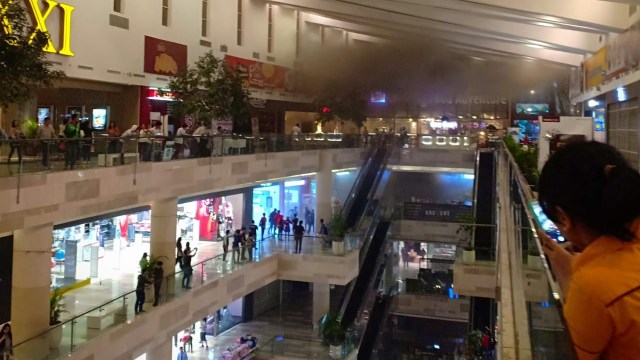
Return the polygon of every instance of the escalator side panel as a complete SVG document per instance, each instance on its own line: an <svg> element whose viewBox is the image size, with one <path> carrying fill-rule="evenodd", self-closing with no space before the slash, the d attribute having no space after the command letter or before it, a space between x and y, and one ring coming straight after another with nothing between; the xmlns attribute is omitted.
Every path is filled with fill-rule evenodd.
<svg viewBox="0 0 640 360"><path fill-rule="evenodd" d="M477 224L488 225L495 225L495 189L496 179L495 152L480 152L478 160L478 167L476 176L477 180L477 188L475 208L475 216ZM476 228L474 242L476 249L476 258L480 260L492 261L492 249L495 249L493 240L494 230L491 226L480 226Z"/></svg>

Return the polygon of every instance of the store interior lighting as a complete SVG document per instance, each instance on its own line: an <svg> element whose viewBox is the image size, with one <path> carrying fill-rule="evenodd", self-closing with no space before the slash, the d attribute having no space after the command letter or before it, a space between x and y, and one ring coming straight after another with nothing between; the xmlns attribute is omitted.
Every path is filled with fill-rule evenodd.
<svg viewBox="0 0 640 360"><path fill-rule="evenodd" d="M596 100L594 100L592 99L587 102L588 107L593 108L598 106L599 104L600 103Z"/></svg>

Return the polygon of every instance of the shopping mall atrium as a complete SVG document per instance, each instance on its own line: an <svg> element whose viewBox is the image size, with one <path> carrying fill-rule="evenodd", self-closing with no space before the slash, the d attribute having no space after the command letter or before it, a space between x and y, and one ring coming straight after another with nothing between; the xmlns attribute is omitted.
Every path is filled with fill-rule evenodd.
<svg viewBox="0 0 640 360"><path fill-rule="evenodd" d="M339 359L592 359L573 340L561 306L567 297L543 252L537 226L560 243L565 239L537 204L538 177L549 156L570 142L595 141L616 147L634 170L640 168L640 69L640 0L631 0L49 0L0 0L0 136L0 360Z"/></svg>

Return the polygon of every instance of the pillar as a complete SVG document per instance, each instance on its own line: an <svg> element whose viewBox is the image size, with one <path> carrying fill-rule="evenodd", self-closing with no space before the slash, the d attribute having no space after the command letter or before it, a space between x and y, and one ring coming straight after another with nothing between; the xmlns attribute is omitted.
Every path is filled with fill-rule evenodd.
<svg viewBox="0 0 640 360"><path fill-rule="evenodd" d="M167 198L153 201L151 207L151 228L150 251L150 255L154 257L159 257L163 263L163 268L165 276L174 273L176 268L175 263L176 251L177 211L177 198ZM173 283L167 285L169 290L174 289ZM187 244L183 240L183 247Z"/></svg>
<svg viewBox="0 0 640 360"><path fill-rule="evenodd" d="M322 317L330 311L330 283L319 283L315 282L317 283L313 283L313 300L312 319L312 323L315 324L319 322Z"/></svg>
<svg viewBox="0 0 640 360"><path fill-rule="evenodd" d="M320 166L319 170L316 174L316 193L315 232L318 233L320 228L320 219L324 219L325 223L326 224L330 223L332 216L332 206L331 202L333 190L333 175L331 171L331 152L327 151L319 151L320 161Z"/></svg>
<svg viewBox="0 0 640 360"><path fill-rule="evenodd" d="M51 255L53 224L46 224L14 231L14 238L12 288L11 315L13 338L15 344L49 330L49 307L51 276Z"/></svg>
<svg viewBox="0 0 640 360"><path fill-rule="evenodd" d="M174 359L173 353L172 338L164 340L161 344L157 344L147 351L146 355L146 359L161 360L169 360ZM197 335L193 334L194 338L193 342L194 347L198 347L197 342L196 336ZM187 355L191 356L191 352Z"/></svg>

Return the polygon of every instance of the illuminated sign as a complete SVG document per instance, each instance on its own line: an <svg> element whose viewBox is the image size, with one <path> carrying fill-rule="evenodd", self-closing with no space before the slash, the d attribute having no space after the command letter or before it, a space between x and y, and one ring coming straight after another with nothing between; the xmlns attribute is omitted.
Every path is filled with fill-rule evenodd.
<svg viewBox="0 0 640 360"><path fill-rule="evenodd" d="M148 91L148 98L152 100L173 101L175 100L173 93L168 91L164 91L157 89L150 88Z"/></svg>
<svg viewBox="0 0 640 360"><path fill-rule="evenodd" d="M76 7L58 2L53 0L44 0L46 7L43 11L39 5L37 0L24 0L27 6L36 31L41 31L49 35L46 21L52 13L55 8L57 8L61 18L60 49L56 49L50 35L46 44L42 51L69 56L75 56L71 49L71 16ZM2 21L4 32L8 34L12 32L11 23L5 17ZM0 2L0 15L3 15L6 11ZM31 36L31 42L35 36L35 32Z"/></svg>

